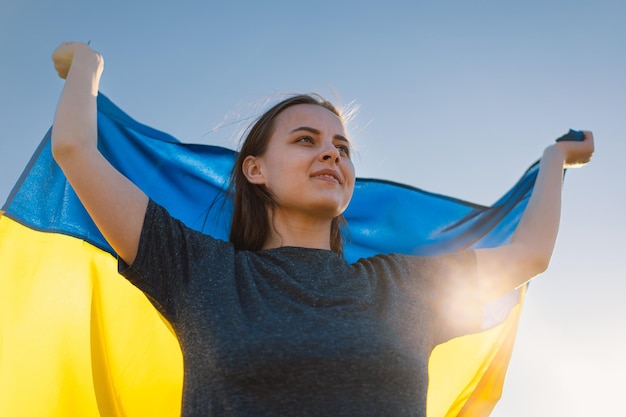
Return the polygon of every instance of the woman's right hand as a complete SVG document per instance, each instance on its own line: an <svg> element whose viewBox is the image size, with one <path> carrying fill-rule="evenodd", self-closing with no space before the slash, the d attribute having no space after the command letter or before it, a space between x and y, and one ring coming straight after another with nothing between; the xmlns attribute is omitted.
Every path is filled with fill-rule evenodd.
<svg viewBox="0 0 626 417"><path fill-rule="evenodd" d="M66 79L75 57L78 54L90 53L96 58L101 68L102 64L102 59L101 55L91 49L87 44L79 42L62 42L55 50L52 55L54 66L60 78Z"/></svg>

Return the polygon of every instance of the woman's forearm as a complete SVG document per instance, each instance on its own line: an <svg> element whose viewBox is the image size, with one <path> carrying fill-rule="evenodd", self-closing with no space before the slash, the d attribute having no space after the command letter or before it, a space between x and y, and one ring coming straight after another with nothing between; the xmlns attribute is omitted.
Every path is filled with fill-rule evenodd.
<svg viewBox="0 0 626 417"><path fill-rule="evenodd" d="M97 98L99 83L102 72L103 64L101 56L86 46L75 49L64 87L60 97L54 119L52 134L52 149L56 159L62 162L63 158L68 157L77 150L82 150L95 148L97 144Z"/></svg>
<svg viewBox="0 0 626 417"><path fill-rule="evenodd" d="M561 196L564 168L578 167L588 163L594 151L594 142L592 132L585 131L583 141L560 141L546 148L540 162L539 170L531 197L509 244L493 248L475 249L480 280L481 296L486 303L518 287L546 270L553 252L559 227L561 208Z"/></svg>
<svg viewBox="0 0 626 417"><path fill-rule="evenodd" d="M522 245L527 253L528 265L531 271L531 275L539 274L547 268L555 245L559 227L561 208L561 194L563 179L563 169L565 162L565 155L555 144L545 150L540 162L540 167L531 197L511 241L511 245Z"/></svg>

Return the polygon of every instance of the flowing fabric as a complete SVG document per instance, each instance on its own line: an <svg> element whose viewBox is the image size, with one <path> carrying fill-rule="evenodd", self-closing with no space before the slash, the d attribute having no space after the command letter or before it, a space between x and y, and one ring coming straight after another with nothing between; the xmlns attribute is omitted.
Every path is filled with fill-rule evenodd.
<svg viewBox="0 0 626 417"><path fill-rule="evenodd" d="M182 354L172 330L143 294L117 273L116 255L95 226L52 157L49 131L10 195L0 216L0 416L69 416L179 415L182 386ZM347 223L345 254L348 261L379 253L434 255L465 248L494 247L508 242L528 201L539 166L535 163L502 198L489 208L392 182L358 178L353 199L345 215ZM147 194L190 227L226 240L233 206L226 186L236 153L220 147L184 144L168 135L134 121L100 93L98 100L98 146L107 159ZM482 332L448 341L434 349L429 365L428 417L476 417L488 415L498 400L511 354L524 292L522 288L486 307Z"/></svg>

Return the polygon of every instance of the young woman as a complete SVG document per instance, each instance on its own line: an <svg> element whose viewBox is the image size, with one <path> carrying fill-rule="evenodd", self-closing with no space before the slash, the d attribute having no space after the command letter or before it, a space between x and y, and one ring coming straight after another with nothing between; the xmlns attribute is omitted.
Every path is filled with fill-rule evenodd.
<svg viewBox="0 0 626 417"><path fill-rule="evenodd" d="M521 285L547 268L557 234L563 169L588 163L593 151L593 136L587 131L583 142L558 142L545 149L533 194L510 244L492 249L469 250L438 257L379 255L349 264L342 258L339 226L354 189L355 173L351 159L351 144L339 111L331 104L314 96L296 96L275 105L253 124L234 167L235 209L229 243L188 229L118 172L97 151L96 100L103 58L83 43L63 43L52 56L59 75L67 80L55 116L52 138L53 155L106 239L119 255L120 271L147 295L174 327L184 356L183 415L283 416L426 416L427 360L435 345L456 336L480 329L481 306Z"/></svg>

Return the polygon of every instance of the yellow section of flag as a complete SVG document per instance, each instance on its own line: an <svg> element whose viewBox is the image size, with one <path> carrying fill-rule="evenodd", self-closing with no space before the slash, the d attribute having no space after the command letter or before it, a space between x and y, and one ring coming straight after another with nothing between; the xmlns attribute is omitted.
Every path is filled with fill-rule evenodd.
<svg viewBox="0 0 626 417"><path fill-rule="evenodd" d="M522 306L526 291L526 286L520 289L519 302L511 311L505 321L496 326L482 332L453 339L436 347L432 352L429 363L429 387L427 401L427 417L487 417L501 396L503 383L511 356Z"/></svg>
<svg viewBox="0 0 626 417"><path fill-rule="evenodd" d="M4 216L0 216L0 408L0 416L66 416L179 415L182 386L182 356L177 342L169 327L142 293L117 274L117 265L114 257L81 240L59 234L34 231Z"/></svg>

